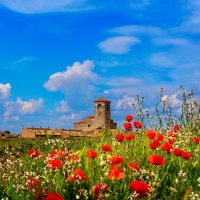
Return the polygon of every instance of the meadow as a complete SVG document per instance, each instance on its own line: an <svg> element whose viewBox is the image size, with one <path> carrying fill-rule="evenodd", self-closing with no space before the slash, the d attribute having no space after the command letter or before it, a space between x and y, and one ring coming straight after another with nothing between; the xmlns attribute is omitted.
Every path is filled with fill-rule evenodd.
<svg viewBox="0 0 200 200"><path fill-rule="evenodd" d="M192 199L196 200L200 200L200 160L199 156L200 150L200 108L198 102L193 100L194 94L192 90L188 95L182 87L182 103L180 115L173 115L173 109L168 102L168 99L163 99L163 90L161 90L159 103L155 106L155 112L152 116L148 111L144 111L144 98L137 97L137 105L133 105L134 114L130 114L125 117L124 129L118 129L117 133L111 132L105 126L101 137L93 138L81 137L77 138L73 137L66 139L61 138L53 139L49 136L44 140L39 139L31 140L16 139L10 142L6 139L1 139L0 161L0 199L23 200L78 200L90 199L111 200L115 199L124 200L133 200L137 199L152 200L188 200Z"/></svg>

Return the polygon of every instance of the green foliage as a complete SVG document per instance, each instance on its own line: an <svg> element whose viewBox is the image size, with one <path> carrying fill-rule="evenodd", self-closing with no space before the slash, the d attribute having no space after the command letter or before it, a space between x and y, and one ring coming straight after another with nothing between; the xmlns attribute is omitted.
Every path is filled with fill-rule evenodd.
<svg viewBox="0 0 200 200"><path fill-rule="evenodd" d="M118 133L128 134L134 132L136 136L134 140L124 140L121 142L117 142L116 138L116 133L110 132L106 127L103 131L102 137L97 138L77 137L53 139L49 136L45 139L22 139L12 140L11 147L8 139L4 139L0 140L0 145L7 145L7 148L3 147L3 160L0 164L0 175L4 181L0 183L0 199L7 197L16 200L24 199L35 200L36 192L40 187L39 185L32 191L27 188L26 183L27 177L37 177L42 183L42 187L46 188L49 192L59 193L65 200L76 199L86 199L86 196L92 200L96 199L91 188L98 183L105 183L109 189L105 192L101 192L103 199L120 200L137 199L132 197L133 193L130 187L131 182L137 180L142 181L148 184L150 189L149 196L142 198L146 200L187 200L191 199L198 200L200 196L200 144L196 144L191 140L195 137L198 138L200 121L198 104L192 101L193 91L188 96L182 91L183 102L181 115L173 118L172 107L162 100L163 94L163 90L161 90L160 100L156 106L156 112L154 116L143 113L144 105L144 98L138 97L138 107L134 104L135 115L143 124L143 130L127 131L117 130ZM192 158L184 159L180 156L175 156L173 152L169 153L162 150L162 145L169 140L168 133L176 123L181 127L173 147L181 149L192 154ZM123 157L124 161L116 166L120 167L125 177L118 179L109 179L108 175L111 169L111 166L107 159L114 155L118 155ZM62 163L61 167L56 170L47 166L46 154L51 154L53 150L64 150L65 156L58 157ZM162 133L165 138L157 149L150 149L151 140L146 135L146 131L149 127L157 133ZM165 165L154 165L148 161L149 156L154 154L162 156L165 160ZM81 169L85 174L87 180L80 179L71 181L66 181L73 173L77 169ZM97 152L98 156L94 159L86 157L86 153L89 148ZM31 158L28 154L28 150L36 150L42 154L37 158ZM135 162L139 162L139 170L131 170L128 166L130 161ZM112 152L106 152L102 151L102 145L106 145L112 146ZM81 158L75 162L72 158L76 158ZM165 113L165 118L162 117Z"/></svg>
<svg viewBox="0 0 200 200"><path fill-rule="evenodd" d="M7 134L10 134L10 131L7 130L3 131Z"/></svg>

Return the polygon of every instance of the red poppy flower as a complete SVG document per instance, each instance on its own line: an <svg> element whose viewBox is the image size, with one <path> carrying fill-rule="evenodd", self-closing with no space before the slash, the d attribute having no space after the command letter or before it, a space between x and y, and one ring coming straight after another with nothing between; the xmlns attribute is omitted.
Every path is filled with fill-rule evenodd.
<svg viewBox="0 0 200 200"><path fill-rule="evenodd" d="M164 151L167 151L168 154L170 154L173 148L172 145L167 142L163 144L165 145L162 146L162 150Z"/></svg>
<svg viewBox="0 0 200 200"><path fill-rule="evenodd" d="M109 171L109 173L107 177L109 177L107 178L113 180L117 179L121 179L125 177L125 175L123 171L122 171L120 166L116 168L112 166L111 167Z"/></svg>
<svg viewBox="0 0 200 200"><path fill-rule="evenodd" d="M125 130L129 131L132 130L132 126L131 123L127 122L125 122L124 125Z"/></svg>
<svg viewBox="0 0 200 200"><path fill-rule="evenodd" d="M138 194L137 198L142 198L146 197L148 192L150 192L149 187L150 186L146 183L141 181L134 181L130 183L130 187L132 190L132 191L137 193Z"/></svg>
<svg viewBox="0 0 200 200"><path fill-rule="evenodd" d="M199 144L200 140L200 138L192 138L193 143Z"/></svg>
<svg viewBox="0 0 200 200"><path fill-rule="evenodd" d="M157 136L157 140L162 141L164 138L165 137L161 134L158 134Z"/></svg>
<svg viewBox="0 0 200 200"><path fill-rule="evenodd" d="M59 194L55 193L49 193L45 199L46 200L64 200L64 198L62 198Z"/></svg>
<svg viewBox="0 0 200 200"><path fill-rule="evenodd" d="M36 179L33 177L28 177L26 181L26 185L29 191L30 190L31 190L40 185L41 181Z"/></svg>
<svg viewBox="0 0 200 200"><path fill-rule="evenodd" d="M51 154L50 155L48 154L49 157L54 158L63 158L67 155L66 154L64 150L53 150Z"/></svg>
<svg viewBox="0 0 200 200"><path fill-rule="evenodd" d="M72 175L71 173L70 177L69 175L67 179L68 182L76 180L87 180L87 178L84 173L81 169L78 169L74 171Z"/></svg>
<svg viewBox="0 0 200 200"><path fill-rule="evenodd" d="M191 154L188 152L183 151L182 156L183 159L187 160L193 156L193 154Z"/></svg>
<svg viewBox="0 0 200 200"><path fill-rule="evenodd" d="M168 132L168 136L171 137L177 137L178 136L178 132L177 134L174 130L172 130Z"/></svg>
<svg viewBox="0 0 200 200"><path fill-rule="evenodd" d="M169 137L168 141L171 145L172 144L177 141L176 140L174 137Z"/></svg>
<svg viewBox="0 0 200 200"><path fill-rule="evenodd" d="M109 191L108 190L108 188L106 183L98 183L98 184L93 186L92 189L94 196L98 199L102 198L101 197L100 195L100 191L103 192Z"/></svg>
<svg viewBox="0 0 200 200"><path fill-rule="evenodd" d="M122 134L117 134L116 137L115 137L118 142L122 142L124 140L125 136Z"/></svg>
<svg viewBox="0 0 200 200"><path fill-rule="evenodd" d="M130 122L131 121L134 119L132 115L127 115L126 117L126 121Z"/></svg>
<svg viewBox="0 0 200 200"><path fill-rule="evenodd" d="M140 169L138 168L139 162L134 162L132 161L128 163L128 167L133 171L137 171Z"/></svg>
<svg viewBox="0 0 200 200"><path fill-rule="evenodd" d="M146 130L146 136L149 137L150 141L151 140L155 139L156 135L156 133L152 130Z"/></svg>
<svg viewBox="0 0 200 200"><path fill-rule="evenodd" d="M159 147L161 145L159 141L160 140L154 140L151 144L150 142L150 147L151 149L155 149Z"/></svg>
<svg viewBox="0 0 200 200"><path fill-rule="evenodd" d="M108 163L109 163L114 166L120 163L123 163L124 162L124 158L122 156L114 155L107 158Z"/></svg>
<svg viewBox="0 0 200 200"><path fill-rule="evenodd" d="M181 128L177 125L174 125L173 130L175 131L179 131L180 129Z"/></svg>
<svg viewBox="0 0 200 200"><path fill-rule="evenodd" d="M143 123L137 121L135 122L134 123L134 127L138 129L141 129L143 125L141 124Z"/></svg>
<svg viewBox="0 0 200 200"><path fill-rule="evenodd" d="M62 161L58 159L51 159L49 160L46 161L47 166L48 164L50 168L53 169L59 169L61 167L62 163Z"/></svg>
<svg viewBox="0 0 200 200"><path fill-rule="evenodd" d="M153 154L152 155L148 157L148 160L151 164L156 165L165 165L165 159L161 156Z"/></svg>
<svg viewBox="0 0 200 200"><path fill-rule="evenodd" d="M133 140L135 137L135 135L133 134L126 134L125 136L126 140Z"/></svg>
<svg viewBox="0 0 200 200"><path fill-rule="evenodd" d="M36 158L41 157L41 153L37 150L29 150L28 152L28 156L32 158Z"/></svg>
<svg viewBox="0 0 200 200"><path fill-rule="evenodd" d="M183 150L176 148L175 148L173 152L175 156L182 156L183 152Z"/></svg>
<svg viewBox="0 0 200 200"><path fill-rule="evenodd" d="M105 152L112 152L112 150L111 145L102 145L102 150Z"/></svg>
<svg viewBox="0 0 200 200"><path fill-rule="evenodd" d="M94 150L90 149L88 151L87 149L86 156L93 159L97 157L98 155Z"/></svg>

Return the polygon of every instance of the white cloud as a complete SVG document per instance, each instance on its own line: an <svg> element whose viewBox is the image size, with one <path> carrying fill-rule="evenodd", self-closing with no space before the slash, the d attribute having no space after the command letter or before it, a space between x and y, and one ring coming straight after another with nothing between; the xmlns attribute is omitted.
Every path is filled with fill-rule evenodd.
<svg viewBox="0 0 200 200"><path fill-rule="evenodd" d="M10 94L11 85L9 83L5 84L0 83L0 99L6 99Z"/></svg>
<svg viewBox="0 0 200 200"><path fill-rule="evenodd" d="M137 104L137 101L132 97L130 97L126 95L124 95L122 99L118 100L116 104L116 108L117 110L120 109L126 109L134 106L131 104Z"/></svg>
<svg viewBox="0 0 200 200"><path fill-rule="evenodd" d="M20 116L5 116L4 118L4 122L11 121L21 121L19 117Z"/></svg>
<svg viewBox="0 0 200 200"><path fill-rule="evenodd" d="M98 46L102 51L106 53L117 54L125 54L129 52L132 46L137 44L141 42L138 38L131 36L118 36L116 37L112 37L105 40L99 43Z"/></svg>
<svg viewBox="0 0 200 200"><path fill-rule="evenodd" d="M69 112L70 111L70 107L68 106L66 101L62 100L58 103L61 105L56 105L56 112L62 113Z"/></svg>
<svg viewBox="0 0 200 200"><path fill-rule="evenodd" d="M158 37L154 39L153 38L153 42L157 45L174 45L181 46L188 45L189 43L189 41L187 39L183 38L178 38L162 37Z"/></svg>
<svg viewBox="0 0 200 200"><path fill-rule="evenodd" d="M175 66L176 64L176 63L172 58L171 56L166 53L160 52L162 53L157 53L151 56L150 60L151 64L158 66L168 67Z"/></svg>
<svg viewBox="0 0 200 200"><path fill-rule="evenodd" d="M62 115L60 118L60 119L65 121L70 120L71 120L75 119L76 115L77 114L73 113L70 115Z"/></svg>
<svg viewBox="0 0 200 200"><path fill-rule="evenodd" d="M33 114L39 111L40 111L43 106L43 100L41 98L37 100L31 99L28 101L22 101L21 98L17 98L17 100L15 101L6 102L4 106L6 110L5 114L4 112L4 117L5 121L9 120L10 119L17 119L15 116L14 118L12 117L17 115Z"/></svg>
<svg viewBox="0 0 200 200"><path fill-rule="evenodd" d="M105 90L104 91L103 93L108 94L109 94L109 91Z"/></svg>
<svg viewBox="0 0 200 200"><path fill-rule="evenodd" d="M0 0L0 5L2 5L14 11L22 13L31 14L37 13L54 12L71 12L82 11L87 10L94 9L94 7L86 4L87 0L58 0L54 1L44 0L29 0L28 2L25 0L19 0L15 1L11 0Z"/></svg>
<svg viewBox="0 0 200 200"><path fill-rule="evenodd" d="M92 72L92 71L94 67L93 61L88 60L84 60L83 64L76 62L70 67L69 65L66 69L66 71L60 72L58 72L50 76L48 81L43 84L45 85L43 85L47 90L52 91L60 91L64 94L65 94L68 99L68 103L84 103L84 104L89 102L89 104L93 98L94 100L94 94L98 89L95 85L99 84L101 80L101 79L96 73ZM69 102L70 100L71 98L71 102Z"/></svg>
<svg viewBox="0 0 200 200"><path fill-rule="evenodd" d="M164 100L168 102L172 108L176 106L180 107L182 104L181 100L180 100L177 98L178 94L179 93L181 92L179 92L176 94L174 94L170 96L166 95L162 97L162 101L164 101Z"/></svg>
<svg viewBox="0 0 200 200"><path fill-rule="evenodd" d="M34 58L30 57L24 57L14 62L13 63L12 65L15 65L22 62L34 60Z"/></svg>
<svg viewBox="0 0 200 200"><path fill-rule="evenodd" d="M164 32L166 31L164 31L160 28L152 26L147 26L131 25L126 25L128 26L123 26L114 28L109 30L109 32L117 34L130 35L128 36L132 35L136 35L140 34L145 35L151 35L158 36L167 34Z"/></svg>
<svg viewBox="0 0 200 200"><path fill-rule="evenodd" d="M188 8L185 10L188 11L186 16L184 16L184 20L182 24L174 29L175 30L179 32L183 32L198 33L200 32L200 1L198 0L191 0L193 1L188 1L188 4L184 7Z"/></svg>

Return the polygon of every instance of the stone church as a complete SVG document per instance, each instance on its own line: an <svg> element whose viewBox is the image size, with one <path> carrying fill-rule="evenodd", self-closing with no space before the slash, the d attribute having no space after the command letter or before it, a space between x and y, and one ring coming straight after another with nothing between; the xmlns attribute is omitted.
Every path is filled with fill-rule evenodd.
<svg viewBox="0 0 200 200"><path fill-rule="evenodd" d="M74 130L87 131L91 131L95 129L100 129L98 128L106 127L109 129L116 129L117 127L117 123L115 123L111 117L110 105L110 101L102 97L94 101L94 114L93 116L89 116L85 118L84 117L81 121L77 122L74 123Z"/></svg>

